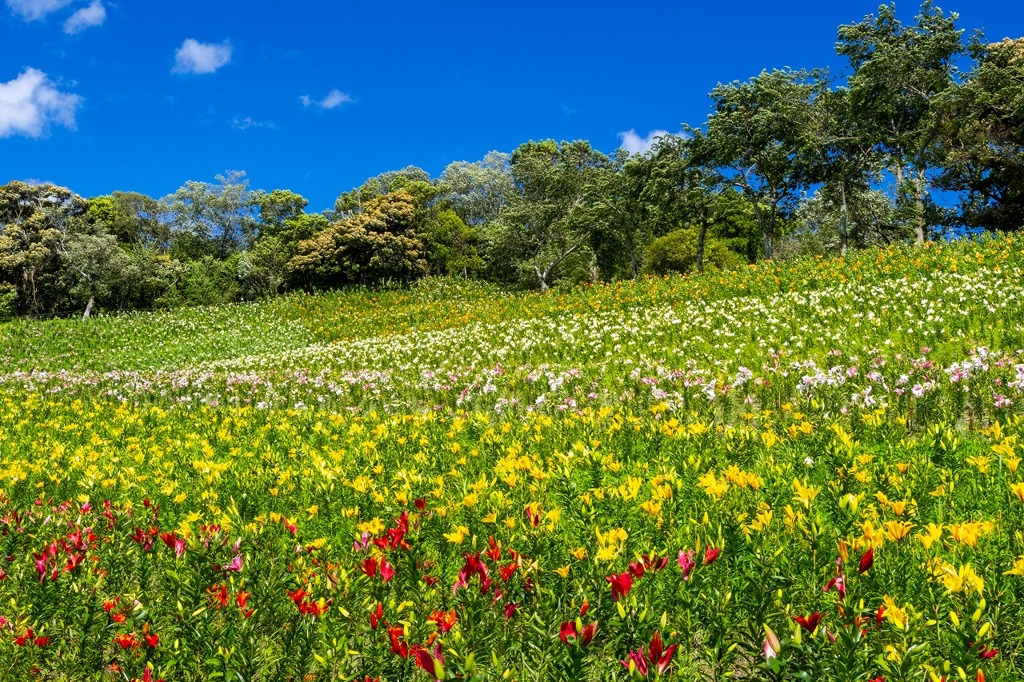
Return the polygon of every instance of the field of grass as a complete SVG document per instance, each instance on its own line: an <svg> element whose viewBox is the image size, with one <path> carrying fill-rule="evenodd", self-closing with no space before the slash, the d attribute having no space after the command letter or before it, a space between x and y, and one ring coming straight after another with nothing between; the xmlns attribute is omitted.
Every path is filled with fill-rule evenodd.
<svg viewBox="0 0 1024 682"><path fill-rule="evenodd" d="M79 680L637 680L1024 680L1024 473L1019 467L1024 393L1024 237L860 252L844 260L768 263L735 272L516 295L471 282L432 280L404 289L287 297L262 304L0 325L0 679Z"/></svg>

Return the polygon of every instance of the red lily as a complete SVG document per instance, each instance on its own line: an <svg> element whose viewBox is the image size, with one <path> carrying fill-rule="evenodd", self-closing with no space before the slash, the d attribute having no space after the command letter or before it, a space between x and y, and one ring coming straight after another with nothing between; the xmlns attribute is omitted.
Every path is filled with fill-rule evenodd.
<svg viewBox="0 0 1024 682"><path fill-rule="evenodd" d="M186 544L185 540L176 536L174 532L160 534L160 537L168 548L170 548L174 550L176 557L181 557L185 550Z"/></svg>
<svg viewBox="0 0 1024 682"><path fill-rule="evenodd" d="M228 593L226 584L221 584L217 585L214 585L206 590L210 597L211 606L212 606L219 610L226 607L228 602Z"/></svg>
<svg viewBox="0 0 1024 682"><path fill-rule="evenodd" d="M134 649L139 646L139 642L135 634L126 634L122 633L114 637L114 643L120 646L123 650Z"/></svg>
<svg viewBox="0 0 1024 682"><path fill-rule="evenodd" d="M666 555L664 558L646 554L642 556L643 564L645 569L657 572L662 570L667 567L669 559Z"/></svg>
<svg viewBox="0 0 1024 682"><path fill-rule="evenodd" d="M611 586L612 595L613 601L617 601L622 597L627 595L631 589L633 584L633 579L628 570L623 572L622 574L606 576L606 580Z"/></svg>
<svg viewBox="0 0 1024 682"><path fill-rule="evenodd" d="M452 589L453 594L458 591L461 587L467 587L470 579L475 575L479 575L484 593L488 591L490 581L487 567L480 559L480 552L473 554L465 554L465 564L460 571L456 582Z"/></svg>
<svg viewBox="0 0 1024 682"><path fill-rule="evenodd" d="M824 592L828 592L832 589L835 588L841 600L845 597L846 592L844 575L839 575L828 582L824 588Z"/></svg>
<svg viewBox="0 0 1024 682"><path fill-rule="evenodd" d="M435 611L426 619L435 623L440 633L444 634L450 631L458 621L456 611L453 609L449 611Z"/></svg>
<svg viewBox="0 0 1024 682"><path fill-rule="evenodd" d="M560 628L560 637L564 644L569 645L573 643L577 643L585 647L590 645L596 633L598 625L596 621L580 628L578 620L563 622Z"/></svg>
<svg viewBox="0 0 1024 682"><path fill-rule="evenodd" d="M621 661L622 665L632 672L635 671L642 677L646 677L649 670L649 666L647 658L642 648L635 651L630 651L627 658Z"/></svg>
<svg viewBox="0 0 1024 682"><path fill-rule="evenodd" d="M873 548L869 548L860 558L858 568L858 574L862 574L870 570L873 566L874 554Z"/></svg>
<svg viewBox="0 0 1024 682"><path fill-rule="evenodd" d="M440 644L437 644L432 654L428 649L418 646L412 648L411 652L415 659L417 667L420 667L433 676L435 680L441 680L444 676L444 659Z"/></svg>
<svg viewBox="0 0 1024 682"><path fill-rule="evenodd" d="M706 549L703 561L704 565L709 565L716 561L720 554L722 548L712 548L710 547Z"/></svg>
<svg viewBox="0 0 1024 682"><path fill-rule="evenodd" d="M363 560L360 566L361 569L364 574L370 577L374 577L376 575L378 567L378 560L373 557L368 557Z"/></svg>
<svg viewBox="0 0 1024 682"><path fill-rule="evenodd" d="M818 612L815 612L811 615L806 617L802 616L794 616L793 619L796 622L811 635L815 632L823 615Z"/></svg>
<svg viewBox="0 0 1024 682"><path fill-rule="evenodd" d="M667 670L678 644L674 644L665 649L662 643L660 631L656 631L648 649L648 656L650 663L656 666L658 675L663 675Z"/></svg>
<svg viewBox="0 0 1024 682"><path fill-rule="evenodd" d="M583 646L589 646L595 635L598 627L598 622L596 621L582 627L580 634L580 639Z"/></svg>
<svg viewBox="0 0 1024 682"><path fill-rule="evenodd" d="M369 617L370 623L372 629L376 630L383 615L383 606L381 602L378 602L375 610L371 612Z"/></svg>
<svg viewBox="0 0 1024 682"><path fill-rule="evenodd" d="M407 659L409 655L409 646L403 639L404 631L403 627L391 626L387 628L390 640L391 651L402 658Z"/></svg>
<svg viewBox="0 0 1024 682"><path fill-rule="evenodd" d="M148 533L137 526L131 539L138 544L144 552L148 551L152 546L154 537L158 534L155 528L150 530Z"/></svg>
<svg viewBox="0 0 1024 682"><path fill-rule="evenodd" d="M499 573L502 579L502 581L507 583L519 568L518 562L511 562L507 564L499 567Z"/></svg>
<svg viewBox="0 0 1024 682"><path fill-rule="evenodd" d="M529 523L535 528L539 525L541 518L539 511L535 513L531 505L526 505L525 510L525 514Z"/></svg>

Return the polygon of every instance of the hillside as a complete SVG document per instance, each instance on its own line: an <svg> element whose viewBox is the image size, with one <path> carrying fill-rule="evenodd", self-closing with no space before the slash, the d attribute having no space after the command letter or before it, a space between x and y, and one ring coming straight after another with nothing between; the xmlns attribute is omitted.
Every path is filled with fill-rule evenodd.
<svg viewBox="0 0 1024 682"><path fill-rule="evenodd" d="M917 680L932 672L1008 681L1024 676L1024 537L1024 471L1018 471L1024 394L1024 237L860 250L843 259L768 262L728 272L520 293L453 279L428 279L406 288L286 296L266 302L98 317L85 321L17 321L0 325L0 553L9 558L0 568L0 659L14 679L106 679L113 666L127 679L141 678L148 664L165 680L236 679L625 679L629 676L714 679Z"/></svg>

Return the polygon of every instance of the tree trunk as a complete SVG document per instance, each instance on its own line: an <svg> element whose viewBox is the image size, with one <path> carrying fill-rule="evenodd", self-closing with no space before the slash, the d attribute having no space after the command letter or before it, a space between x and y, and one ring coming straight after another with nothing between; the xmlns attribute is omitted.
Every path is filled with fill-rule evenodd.
<svg viewBox="0 0 1024 682"><path fill-rule="evenodd" d="M762 235L764 247L764 256L766 260L772 260L772 241L769 232L765 223L765 218L756 197L751 197L752 206L760 228Z"/></svg>
<svg viewBox="0 0 1024 682"><path fill-rule="evenodd" d="M696 248L696 269L698 273L704 273L704 256L706 237L708 229L708 225L706 221L702 221L700 227Z"/></svg>
<svg viewBox="0 0 1024 682"><path fill-rule="evenodd" d="M841 256L845 257L848 249L848 216L845 186L840 185L841 195L840 218L839 224L841 240L840 250Z"/></svg>
<svg viewBox="0 0 1024 682"><path fill-rule="evenodd" d="M92 309L94 305L94 296L91 295L89 299L82 318L82 322L88 320L91 314Z"/></svg>
<svg viewBox="0 0 1024 682"><path fill-rule="evenodd" d="M915 236L917 245L923 245L925 240L925 218L924 187L925 179L923 170L919 170L914 183L915 187Z"/></svg>
<svg viewBox="0 0 1024 682"><path fill-rule="evenodd" d="M635 239L630 239L630 251L631 269L632 279L636 280L638 276L638 265L636 241Z"/></svg>
<svg viewBox="0 0 1024 682"><path fill-rule="evenodd" d="M537 277L541 292L545 292L548 290L547 277L550 271L550 268L546 271L542 271L538 265L535 256L534 261L534 270Z"/></svg>

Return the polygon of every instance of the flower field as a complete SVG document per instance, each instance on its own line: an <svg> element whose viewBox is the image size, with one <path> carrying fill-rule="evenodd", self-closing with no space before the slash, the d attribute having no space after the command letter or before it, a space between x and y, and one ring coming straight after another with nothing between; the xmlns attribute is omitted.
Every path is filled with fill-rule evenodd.
<svg viewBox="0 0 1024 682"><path fill-rule="evenodd" d="M267 303L63 322L13 322L0 329L0 680L678 680L1017 681L1024 673L1024 237L858 252L845 260L768 263L737 272L518 295L455 281L434 281L406 289L288 297Z"/></svg>

